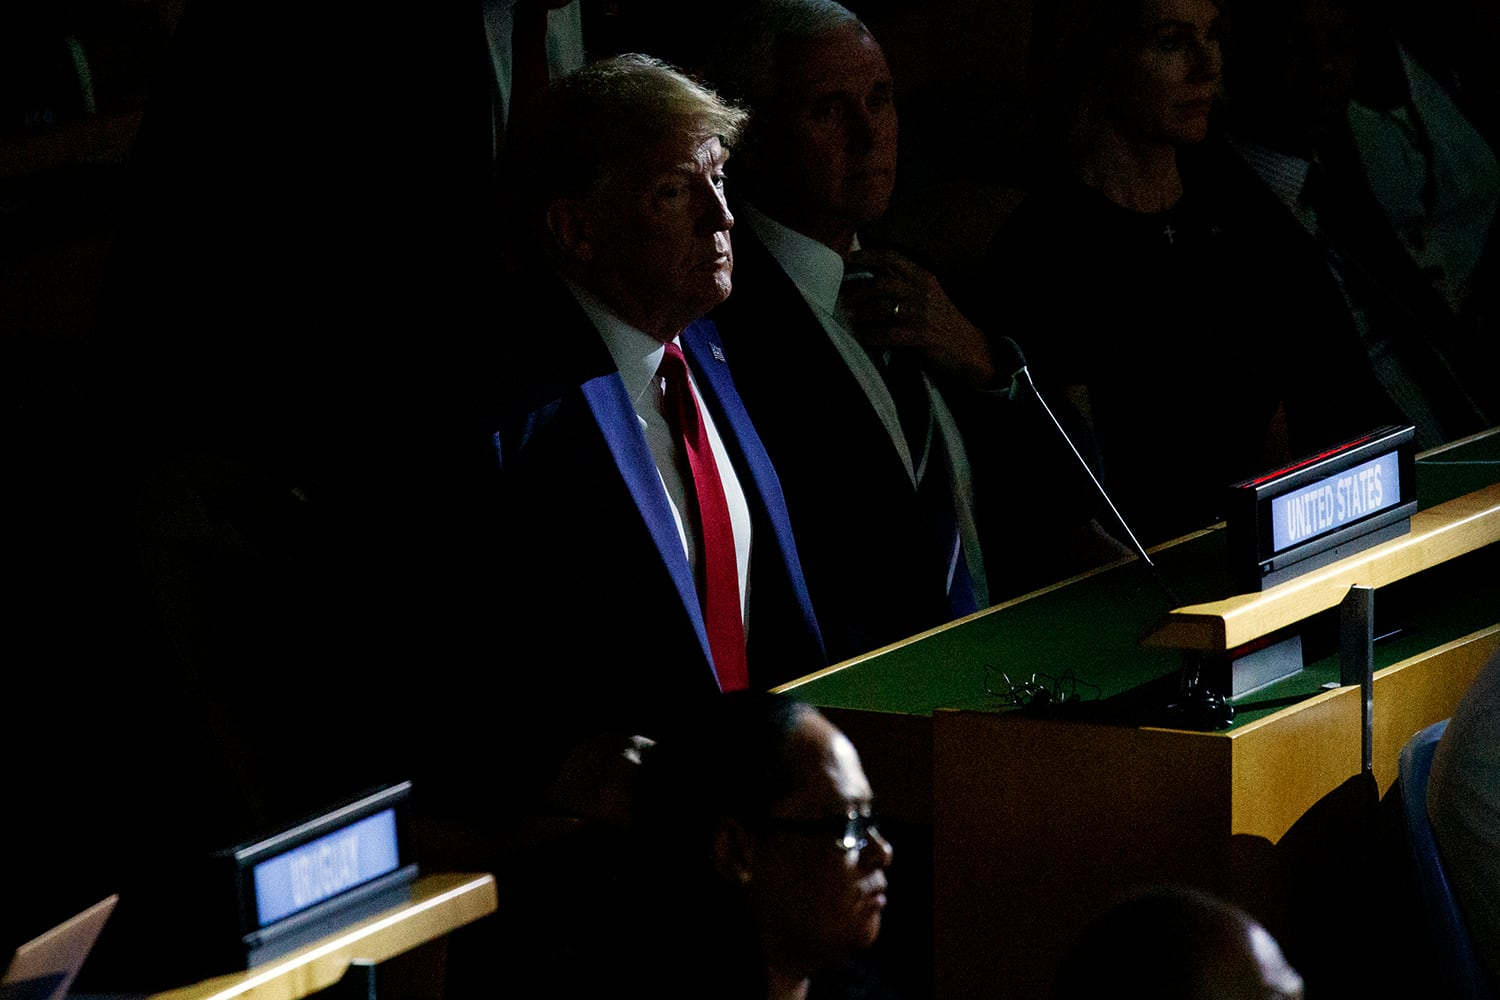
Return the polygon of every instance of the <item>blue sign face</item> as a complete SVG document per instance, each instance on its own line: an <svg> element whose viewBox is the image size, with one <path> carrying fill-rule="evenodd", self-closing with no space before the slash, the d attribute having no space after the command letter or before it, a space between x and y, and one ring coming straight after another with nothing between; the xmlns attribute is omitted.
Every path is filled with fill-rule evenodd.
<svg viewBox="0 0 1500 1000"><path fill-rule="evenodd" d="M1398 455L1395 451L1271 500L1273 551L1279 552L1353 523L1379 511L1399 504L1401 499Z"/></svg>
<svg viewBox="0 0 1500 1000"><path fill-rule="evenodd" d="M399 862L395 809L387 809L254 866L253 871L258 924L264 927L315 904L397 869Z"/></svg>

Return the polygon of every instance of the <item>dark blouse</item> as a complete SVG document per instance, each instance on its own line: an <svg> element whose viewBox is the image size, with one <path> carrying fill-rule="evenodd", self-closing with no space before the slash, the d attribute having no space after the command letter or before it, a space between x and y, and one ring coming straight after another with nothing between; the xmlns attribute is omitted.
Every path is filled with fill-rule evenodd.
<svg viewBox="0 0 1500 1000"><path fill-rule="evenodd" d="M1020 342L1043 394L1085 385L1108 489L1143 543L1163 540L1221 520L1224 488L1281 462L1385 423L1391 411L1377 393L1336 285L1306 235L1228 149L1213 147L1183 158L1184 198L1160 214L1131 212L1071 178L1040 187L1018 206L997 235L984 264L992 326Z"/></svg>

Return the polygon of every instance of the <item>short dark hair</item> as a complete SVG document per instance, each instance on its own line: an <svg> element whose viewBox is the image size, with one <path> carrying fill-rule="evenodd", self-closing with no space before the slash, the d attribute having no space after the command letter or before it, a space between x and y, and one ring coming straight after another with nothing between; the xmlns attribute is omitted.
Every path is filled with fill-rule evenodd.
<svg viewBox="0 0 1500 1000"><path fill-rule="evenodd" d="M817 713L815 708L788 696L749 691L722 695L643 752L641 778L634 807L639 826L661 842L706 861L713 831L722 818L731 817L750 827L768 818L773 807L796 789L799 777L787 754L790 737L804 718Z"/></svg>
<svg viewBox="0 0 1500 1000"><path fill-rule="evenodd" d="M1162 1000L1195 1000L1205 969L1254 921L1239 908L1209 893L1183 886L1151 886L1122 897L1105 908L1070 947L1057 968L1054 1000L1079 1000L1101 996L1126 995L1143 989Z"/></svg>

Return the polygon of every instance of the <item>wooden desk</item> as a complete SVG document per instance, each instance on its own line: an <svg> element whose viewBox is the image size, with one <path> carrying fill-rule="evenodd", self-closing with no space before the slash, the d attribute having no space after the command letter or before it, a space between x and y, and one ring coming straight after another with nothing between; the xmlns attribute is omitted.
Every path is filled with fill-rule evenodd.
<svg viewBox="0 0 1500 1000"><path fill-rule="evenodd" d="M1145 644L1219 654L1338 606L1352 586L1383 587L1479 549L1500 540L1500 483L1419 512L1412 517L1410 533L1260 593L1237 595L1221 600L1178 608L1168 612L1164 622L1145 637Z"/></svg>
<svg viewBox="0 0 1500 1000"><path fill-rule="evenodd" d="M1310 900L1305 874L1342 857L1355 869L1370 844L1351 852L1350 841L1373 836L1379 795L1390 788L1400 747L1419 727L1447 716L1482 665L1500 646L1500 626L1494 626L1380 670L1375 681L1375 775L1362 776L1360 690L1352 686L1324 692L1243 726L1212 733L1049 720L1012 712L943 711L933 719L934 947L938 997L1043 997L1062 949L1109 898L1134 886L1163 882L1197 885L1235 900L1261 917L1305 966L1311 912L1345 913L1337 899Z"/></svg>
<svg viewBox="0 0 1500 1000"><path fill-rule="evenodd" d="M383 962L441 938L463 926L495 912L498 903L493 875L444 873L421 876L415 884L409 901L263 966L202 981L196 984L155 994L149 1000L299 1000L338 984L353 962Z"/></svg>
<svg viewBox="0 0 1500 1000"><path fill-rule="evenodd" d="M1359 917L1356 903L1339 901L1367 878L1379 798L1394 783L1399 747L1417 730L1448 715L1485 661L1500 645L1500 486L1473 483L1445 467L1427 478L1444 483L1413 519L1413 532L1257 595L1228 595L1223 568L1223 530L1212 528L1155 552L1165 589L1133 560L1089 574L834 667L786 687L827 711L856 740L885 810L912 822L931 822L935 992L938 998L1044 997L1062 949L1110 897L1135 885L1164 882L1196 884L1240 902L1267 923L1309 974L1352 958L1337 953L1359 928L1324 926ZM1358 688L1323 689L1338 678L1337 656L1310 663L1299 675L1240 698L1235 725L1214 733L1141 724L1140 708L1175 675L1184 651L1217 652L1326 613L1356 584L1380 588L1376 600L1401 614L1405 632L1376 648L1372 775L1362 767L1362 699ZM1001 671L1016 679L1035 672L1098 687L1097 712L1068 716L1011 711L992 693ZM1500 478L1489 457L1471 463L1449 454L1467 475ZM1500 444L1492 433L1468 446L1488 453ZM1165 591L1189 598L1174 608Z"/></svg>

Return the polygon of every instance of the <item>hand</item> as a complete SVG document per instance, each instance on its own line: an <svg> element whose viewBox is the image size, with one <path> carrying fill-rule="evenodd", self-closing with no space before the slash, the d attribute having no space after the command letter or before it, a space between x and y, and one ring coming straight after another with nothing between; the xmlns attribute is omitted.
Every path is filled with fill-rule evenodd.
<svg viewBox="0 0 1500 1000"><path fill-rule="evenodd" d="M907 348L919 351L927 368L980 389L989 389L996 376L986 336L963 316L932 274L892 250L857 251L846 261L846 273L865 271L874 276L868 279L845 281L843 296L853 334L869 348Z"/></svg>
<svg viewBox="0 0 1500 1000"><path fill-rule="evenodd" d="M607 822L622 826L629 825L633 790L641 759L641 750L653 743L650 739L637 735L623 738L612 736L594 738L575 747L569 756L548 795L548 804L561 815Z"/></svg>

